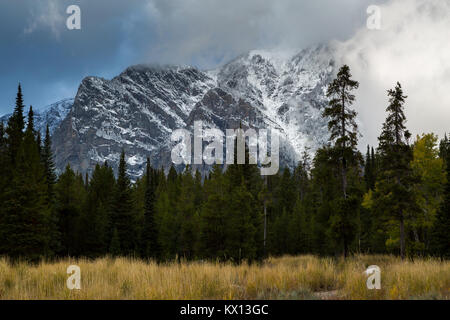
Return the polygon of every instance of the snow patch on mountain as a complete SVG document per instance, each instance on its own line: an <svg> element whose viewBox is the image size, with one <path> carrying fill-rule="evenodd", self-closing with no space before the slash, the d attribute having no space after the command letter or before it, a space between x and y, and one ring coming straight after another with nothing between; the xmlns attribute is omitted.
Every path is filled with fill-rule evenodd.
<svg viewBox="0 0 450 320"><path fill-rule="evenodd" d="M49 129L51 135L68 114L74 103L74 98L67 98L57 102L41 108L34 110L35 129L40 132L43 137L45 136L46 127L48 123ZM4 122L6 124L12 113L0 117L0 121ZM27 110L24 111L27 112Z"/></svg>
<svg viewBox="0 0 450 320"><path fill-rule="evenodd" d="M184 128L191 129L194 121L202 121L205 128L236 129L241 122L244 128L267 129L273 128L281 134L282 164L292 167L299 159L302 152L308 149L312 152L328 140L327 121L320 116L327 102L326 90L335 72L335 50L330 46L321 45L296 52L281 52L265 50L253 50L214 70L202 71L192 67L141 65L130 67L112 80L95 77L87 77L82 81L70 112L56 131L54 145L57 166L62 169L68 161L77 170L90 173L97 163L107 161L113 168L117 167L120 153L123 148L128 156L127 161L132 178L140 176L144 170L146 158L150 157L153 165L167 167L171 165L170 151L173 144L169 138L173 130Z"/></svg>

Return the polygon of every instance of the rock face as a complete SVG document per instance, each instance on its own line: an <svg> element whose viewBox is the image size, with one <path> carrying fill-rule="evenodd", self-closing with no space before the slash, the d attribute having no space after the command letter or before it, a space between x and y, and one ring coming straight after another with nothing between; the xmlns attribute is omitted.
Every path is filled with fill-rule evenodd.
<svg viewBox="0 0 450 320"><path fill-rule="evenodd" d="M266 129L274 128L281 134L282 148L282 165L293 166L307 146L313 151L328 139L327 123L320 115L326 103L326 89L335 72L333 50L325 46L317 46L285 58L276 52L252 51L215 70L203 71L190 67L160 66L141 65L130 67L121 74L111 80L94 77L85 78L80 85L71 110L55 131L53 139L57 169L62 170L68 162L76 170L90 173L96 164L106 161L116 169L122 147L126 152L130 176L136 178L143 173L146 157L150 156L153 165L167 167L171 165L170 152L173 144L170 139L173 130L184 128L191 130L195 121L202 121L205 128L236 129L241 123L244 128Z"/></svg>

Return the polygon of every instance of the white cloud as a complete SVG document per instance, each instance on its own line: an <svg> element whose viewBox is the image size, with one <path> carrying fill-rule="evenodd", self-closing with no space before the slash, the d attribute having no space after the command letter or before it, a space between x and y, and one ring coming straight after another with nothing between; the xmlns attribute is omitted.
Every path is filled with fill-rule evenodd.
<svg viewBox="0 0 450 320"><path fill-rule="evenodd" d="M215 67L217 63L226 62L243 52L254 49L269 48L285 49L306 47L319 42L327 42L336 38L342 62L350 65L355 79L360 81L356 107L359 112L362 132L361 147L368 143L375 145L386 115L387 97L386 91L400 81L408 97L406 106L407 126L413 134L432 131L441 135L450 128L450 73L450 2L441 0L345 0L337 2L333 0L303 1L291 0L270 1L254 0L236 1L208 0L148 0L147 12L157 37L151 44L149 60L172 63L193 63L201 67ZM370 30L366 28L367 8L371 4L379 5L381 9L381 30Z"/></svg>
<svg viewBox="0 0 450 320"><path fill-rule="evenodd" d="M24 34L30 34L41 28L45 28L49 29L51 33L56 39L60 38L61 33L65 27L65 21L64 10L61 6L60 1L56 0L39 0L30 5L30 18L27 26L24 30Z"/></svg>
<svg viewBox="0 0 450 320"><path fill-rule="evenodd" d="M350 65L354 78L361 82L357 95L357 107L363 127L364 137L362 144L369 143L376 144L381 127L386 115L387 97L386 90L394 87L396 82L400 81L408 98L406 103L405 110L408 122L407 126L413 134L420 134L424 132L435 132L442 136L445 131L450 131L450 2L439 0L395 0L381 6L382 29L378 31L363 28L351 39L338 45L343 62Z"/></svg>
<svg viewBox="0 0 450 320"><path fill-rule="evenodd" d="M163 63L192 64L205 68L214 67L219 63L228 61L243 52L254 49L287 49L307 47L318 42L327 42L337 38L341 59L350 65L355 79L360 81L356 107L359 112L363 137L361 144L375 144L384 120L387 101L386 91L394 86L397 81L401 82L408 97L406 107L409 129L415 134L433 131L441 135L450 129L450 50L450 0L339 0L276 0L147 0L133 6L117 0L99 1L79 0L86 22L86 31L77 46L82 48L96 46L107 48L105 58L111 51L123 57L123 65L147 61ZM61 35L65 28L65 8L68 2L55 0L35 0L26 4L32 18L24 32L28 34L45 30L50 31L54 38L64 40ZM366 29L367 7L372 4L381 5L381 31ZM107 46L108 40L125 37L119 50L115 44ZM115 26L109 35L105 26ZM111 70L110 64L105 69Z"/></svg>
<svg viewBox="0 0 450 320"><path fill-rule="evenodd" d="M367 6L371 3L380 3L386 0L313 0L226 0L148 0L147 12L156 32L158 39L152 43L150 50L150 57L156 59L162 56L166 58L166 62L189 63L193 60L200 66L214 66L218 61L225 62L246 51L254 49L279 48L301 48L320 42L327 42L334 38L345 39L352 35L356 27L365 21Z"/></svg>

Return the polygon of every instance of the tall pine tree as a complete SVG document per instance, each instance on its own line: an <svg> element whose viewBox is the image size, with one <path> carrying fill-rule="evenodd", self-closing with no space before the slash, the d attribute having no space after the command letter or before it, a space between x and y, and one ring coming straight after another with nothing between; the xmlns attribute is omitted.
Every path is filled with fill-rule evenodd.
<svg viewBox="0 0 450 320"><path fill-rule="evenodd" d="M47 189L44 170L41 161L33 125L33 113L31 107L28 117L28 125L24 135L23 142L16 141L20 147L14 157L14 164L13 177L8 186L5 192L5 202L2 204L3 208L3 216L1 220L0 233L0 252L4 253L13 258L22 258L35 261L41 258L51 256L53 252L49 249L50 237L46 229L50 218L50 210L46 199ZM20 119L20 115L16 113L16 119ZM20 106L16 109L20 112L21 108Z"/></svg>
<svg viewBox="0 0 450 320"><path fill-rule="evenodd" d="M8 137L8 145L10 161L14 166L16 163L16 157L23 139L24 134L23 131L25 127L25 121L23 113L24 111L24 105L21 85L19 83L16 99L16 104L12 116L9 118L6 133Z"/></svg>
<svg viewBox="0 0 450 320"><path fill-rule="evenodd" d="M404 105L406 97L399 82L395 88L388 90L389 104L386 110L388 115L383 125L382 133L379 138L379 151L381 160L379 175L374 195L375 205L379 212L390 221L398 223L399 229L399 240L400 254L403 260L405 257L405 246L406 242L405 221L408 217L415 209L413 206L414 203L413 186L414 181L410 163L412 159L412 150L408 143L410 135L405 125L406 119L404 112Z"/></svg>
<svg viewBox="0 0 450 320"><path fill-rule="evenodd" d="M125 153L123 149L120 158L116 187L112 219L113 224L113 228L117 229L118 240L120 244L121 252L124 255L131 255L135 253L136 247L136 220L133 214L133 205L131 193L131 183L126 171Z"/></svg>
<svg viewBox="0 0 450 320"><path fill-rule="evenodd" d="M350 108L356 98L351 92L359 87L359 83L351 78L350 68L346 65L340 68L336 78L328 87L327 96L329 99L329 106L323 111L323 116L329 118L328 127L330 131L330 141L334 142L334 149L336 158L339 164L342 189L342 199L336 201L337 214L332 219L333 234L337 236L343 242L344 252L344 257L347 257L349 249L348 249L351 239L351 235L353 227L353 219L356 214L356 205L354 197L349 197L348 188L348 176L349 166L354 168L359 166L356 149L358 136L357 125L355 120L357 113Z"/></svg>
<svg viewBox="0 0 450 320"><path fill-rule="evenodd" d="M157 172L151 167L149 158L147 158L146 170L145 177L145 188L144 219L143 242L142 244L144 252L144 256L148 258L153 258L157 259L160 255L160 250L158 240L158 230L156 224L156 209L155 205L156 201L156 192L158 184L157 180L158 178Z"/></svg>

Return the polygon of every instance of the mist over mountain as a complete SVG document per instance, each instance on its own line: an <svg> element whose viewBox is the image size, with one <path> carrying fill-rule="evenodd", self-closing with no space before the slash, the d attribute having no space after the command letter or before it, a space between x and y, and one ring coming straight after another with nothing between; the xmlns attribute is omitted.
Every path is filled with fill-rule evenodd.
<svg viewBox="0 0 450 320"><path fill-rule="evenodd" d="M243 128L274 129L281 135L281 165L293 167L300 158L302 152L307 149L312 153L328 140L327 121L320 116L326 103L326 88L335 70L334 52L330 46L318 45L290 55L275 51L253 50L214 70L204 71L191 67L144 65L131 66L112 80L95 77L87 77L81 83L70 111L54 132L53 143L57 168L61 171L68 162L76 170L90 173L97 163L108 162L113 168L117 167L122 147L126 152L130 175L135 178L143 173L146 157L150 157L154 166L167 168L172 164L170 153L173 144L170 139L173 130L184 128L192 130L194 121L203 121L204 128L237 129L242 122Z"/></svg>

